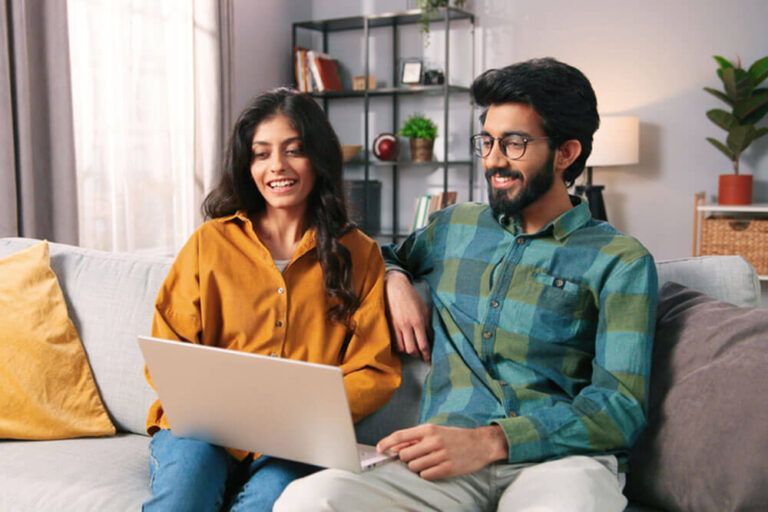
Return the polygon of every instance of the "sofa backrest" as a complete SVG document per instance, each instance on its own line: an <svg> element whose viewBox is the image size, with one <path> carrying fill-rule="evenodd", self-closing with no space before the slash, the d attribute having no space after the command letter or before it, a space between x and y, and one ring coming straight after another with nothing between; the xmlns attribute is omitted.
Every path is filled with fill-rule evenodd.
<svg viewBox="0 0 768 512"><path fill-rule="evenodd" d="M62 244L50 243L51 265L59 280L68 308L69 314L80 335L104 403L117 429L123 431L144 434L147 412L156 395L143 377L143 359L137 345L137 335L150 333L154 304L158 290L170 267L171 259L145 257L84 249ZM38 240L0 238L0 258L40 242Z"/></svg>
<svg viewBox="0 0 768 512"><path fill-rule="evenodd" d="M58 277L73 321L80 334L104 402L118 430L144 434L147 410L157 396L145 381L143 374L143 359L138 348L137 335L150 333L155 297L171 265L172 259L103 252L52 243L50 247L52 268ZM726 301L743 306L760 306L760 284L752 267L738 256L711 256L658 262L659 285L672 280ZM403 383L387 405L357 425L358 441L371 444L394 430L414 425L417 420L422 383L429 369L428 365L410 357L403 357ZM0 242L0 258L40 242L32 239L3 238Z"/></svg>

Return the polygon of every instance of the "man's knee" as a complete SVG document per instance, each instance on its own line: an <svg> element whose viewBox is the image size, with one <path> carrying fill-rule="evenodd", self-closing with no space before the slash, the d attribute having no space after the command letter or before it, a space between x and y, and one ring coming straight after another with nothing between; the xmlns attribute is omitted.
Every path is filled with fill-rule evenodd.
<svg viewBox="0 0 768 512"><path fill-rule="evenodd" d="M355 475L341 470L328 469L294 481L286 488L274 506L274 512L288 512L316 510L337 510L333 504L344 503L344 492L350 492Z"/></svg>

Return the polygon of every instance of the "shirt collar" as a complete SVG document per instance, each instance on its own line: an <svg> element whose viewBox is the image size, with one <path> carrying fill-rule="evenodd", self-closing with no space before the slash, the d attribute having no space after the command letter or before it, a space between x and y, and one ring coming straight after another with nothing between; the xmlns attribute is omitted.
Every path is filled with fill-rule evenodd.
<svg viewBox="0 0 768 512"><path fill-rule="evenodd" d="M592 218L592 216L587 203L577 196L569 195L573 207L562 214L546 225L538 232L532 235L534 237L551 233L556 240L560 241L566 238L575 231L585 226ZM523 234L522 219L520 215L515 215L509 225L505 225L503 219L499 219L499 223L515 235Z"/></svg>
<svg viewBox="0 0 768 512"><path fill-rule="evenodd" d="M316 247L316 232L315 228L311 227L305 231L291 260L295 260ZM230 215L217 218L216 220L222 223L231 222L235 220L238 220L251 226L251 230L255 237L255 232L252 228L252 223L250 218L247 214L245 210L239 210ZM256 242L269 254L267 249L263 245L256 235Z"/></svg>

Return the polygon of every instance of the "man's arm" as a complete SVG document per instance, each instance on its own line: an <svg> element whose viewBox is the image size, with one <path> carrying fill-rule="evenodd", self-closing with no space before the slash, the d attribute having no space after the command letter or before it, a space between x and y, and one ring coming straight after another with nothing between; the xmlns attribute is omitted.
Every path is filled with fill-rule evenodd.
<svg viewBox="0 0 768 512"><path fill-rule="evenodd" d="M377 445L377 450L382 453L389 451L396 453L402 461L408 465L409 469L428 481L463 475L477 471L496 461L506 459L508 451L506 438L501 427L495 425L475 428L461 428L423 424L412 428L397 431L383 439Z"/></svg>
<svg viewBox="0 0 768 512"><path fill-rule="evenodd" d="M411 234L407 239L398 245L393 244L381 248L387 271L385 283L385 294L387 309L393 333L393 346L396 351L403 352L426 361L430 360L430 346L431 332L429 308L411 283L411 279L418 278L432 271L431 241L435 227L435 215L428 226Z"/></svg>

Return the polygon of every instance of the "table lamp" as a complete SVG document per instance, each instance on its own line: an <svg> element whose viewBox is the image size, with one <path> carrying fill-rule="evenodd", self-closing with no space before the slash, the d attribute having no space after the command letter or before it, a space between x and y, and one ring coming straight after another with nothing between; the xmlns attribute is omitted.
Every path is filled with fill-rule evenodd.
<svg viewBox="0 0 768 512"><path fill-rule="evenodd" d="M576 187L576 193L586 198L593 217L599 220L608 220L602 195L603 186L593 184L592 175L593 167L609 167L635 164L639 163L639 118L631 116L601 116L600 128L594 134L592 151L586 163L587 171L586 183Z"/></svg>

